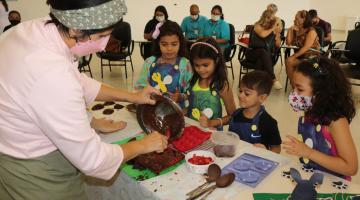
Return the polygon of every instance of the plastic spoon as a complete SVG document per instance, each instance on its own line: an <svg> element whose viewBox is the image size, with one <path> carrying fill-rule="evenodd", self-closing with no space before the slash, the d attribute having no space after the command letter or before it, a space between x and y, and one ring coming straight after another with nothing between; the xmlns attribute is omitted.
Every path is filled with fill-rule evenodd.
<svg viewBox="0 0 360 200"><path fill-rule="evenodd" d="M207 170L208 177L205 183L199 186L193 190L186 194L186 195L191 196L199 191L211 183L217 180L217 178L219 178L221 174L221 169L218 165L214 163L215 164L211 164L208 168L208 172Z"/></svg>
<svg viewBox="0 0 360 200"><path fill-rule="evenodd" d="M205 189L198 193L193 196L190 197L186 200L193 200L202 195L206 193L207 192L211 193L212 192L217 188L224 188L230 185L234 182L235 178L235 174L233 173L229 173L222 176L221 176L217 179L216 180L216 184L212 186ZM210 194L206 194L203 199L207 197Z"/></svg>

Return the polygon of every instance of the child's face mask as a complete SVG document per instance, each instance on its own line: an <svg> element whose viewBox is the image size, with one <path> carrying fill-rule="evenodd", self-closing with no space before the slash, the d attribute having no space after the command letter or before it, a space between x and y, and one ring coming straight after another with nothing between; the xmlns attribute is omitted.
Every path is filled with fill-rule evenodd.
<svg viewBox="0 0 360 200"><path fill-rule="evenodd" d="M109 34L108 36L102 37L96 40L92 40L90 39L85 42L77 42L74 46L70 48L70 51L74 54L80 57L89 55L93 53L99 52L104 50L109 40L110 36Z"/></svg>
<svg viewBox="0 0 360 200"><path fill-rule="evenodd" d="M305 111L309 110L312 106L312 101L313 97L311 96L302 96L297 93L298 92L292 91L289 95L288 99L289 101L290 106L292 107L295 112L301 111Z"/></svg>

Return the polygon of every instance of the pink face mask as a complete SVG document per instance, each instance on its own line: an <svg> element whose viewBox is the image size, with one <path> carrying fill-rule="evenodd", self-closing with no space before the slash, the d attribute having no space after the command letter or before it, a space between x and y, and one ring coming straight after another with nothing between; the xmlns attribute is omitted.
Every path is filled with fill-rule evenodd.
<svg viewBox="0 0 360 200"><path fill-rule="evenodd" d="M89 40L85 42L77 42L74 46L70 48L70 51L74 54L80 57L89 55L93 53L99 52L104 50L109 40L110 36L110 35L108 36L99 38L98 40Z"/></svg>

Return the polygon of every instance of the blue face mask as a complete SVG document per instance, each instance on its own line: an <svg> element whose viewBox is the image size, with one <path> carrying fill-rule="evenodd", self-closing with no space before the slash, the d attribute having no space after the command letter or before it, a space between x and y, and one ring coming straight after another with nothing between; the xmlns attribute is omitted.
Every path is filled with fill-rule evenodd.
<svg viewBox="0 0 360 200"><path fill-rule="evenodd" d="M301 111L305 111L309 110L312 106L312 101L313 97L309 96L302 96L298 94L294 91L292 91L289 95L288 99L289 101L290 106L292 107L295 112Z"/></svg>

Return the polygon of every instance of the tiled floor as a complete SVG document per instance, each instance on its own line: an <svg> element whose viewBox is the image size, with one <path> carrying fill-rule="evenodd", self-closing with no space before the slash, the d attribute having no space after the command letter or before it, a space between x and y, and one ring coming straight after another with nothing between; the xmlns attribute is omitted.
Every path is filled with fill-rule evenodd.
<svg viewBox="0 0 360 200"><path fill-rule="evenodd" d="M141 70L143 62L139 52L139 45L135 43L135 49L132 57L135 71L132 74L130 65L128 65L128 79L125 78L125 71L123 67L113 67L111 73L107 67L104 68L104 79L101 81L100 66L100 61L95 55L91 63L91 67L93 72L94 78L107 84L129 90L132 90L134 84ZM288 104L287 98L289 90L286 94L283 89L281 90L273 90L265 105L268 112L277 120L282 139L288 134L295 135L297 131L297 122L299 114L292 111ZM358 114L351 124L352 135L358 150L358 160L360 160L360 136L359 132L360 128L360 114ZM233 87L235 93L239 79L239 63L235 55L233 62L234 68L235 80L232 80L230 70L228 70L229 74L229 80ZM280 60L276 66L276 74L280 76L280 81L285 85L286 74L285 71L285 66L281 68ZM360 112L359 108L360 102L360 87L354 85L353 88L354 98L356 102L357 112ZM360 171L353 179L354 182L360 183ZM290 156L284 152L282 152L283 155ZM235 100L238 106L237 98Z"/></svg>

